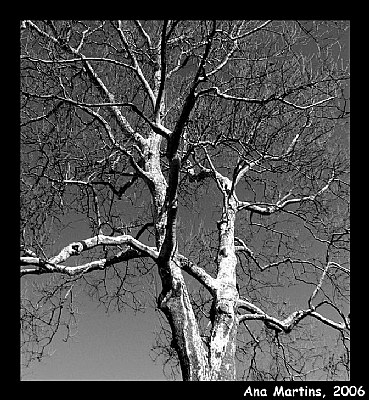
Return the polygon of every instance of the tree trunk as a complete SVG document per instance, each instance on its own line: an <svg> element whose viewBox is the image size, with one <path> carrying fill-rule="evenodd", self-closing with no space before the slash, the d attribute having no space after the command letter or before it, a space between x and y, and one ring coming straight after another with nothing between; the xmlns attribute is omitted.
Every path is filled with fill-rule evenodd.
<svg viewBox="0 0 369 400"><path fill-rule="evenodd" d="M209 348L209 350L201 337L197 322L191 305L189 295L181 271L174 260L170 266L172 275L168 282L169 290L163 289L158 302L159 308L164 312L171 327L173 337L172 344L176 351L180 362L183 380L235 380L236 376L235 360L236 338L238 325L234 310L236 292L233 286L225 285L220 289L214 302L215 313Z"/></svg>
<svg viewBox="0 0 369 400"><path fill-rule="evenodd" d="M168 262L163 261L162 265L159 264L159 271L162 279L163 289L159 299L159 306L166 316L171 327L173 338L172 343L178 355L184 380L236 380L235 356L238 322L235 309L238 298L238 292L236 288L236 271L237 259L235 253L234 239L235 205L230 201L223 211L222 219L218 222L219 238L219 250L217 262L217 289L214 295L211 316L212 329L208 347L202 340L197 322L190 301L188 292L183 278L179 260L173 252Z"/></svg>
<svg viewBox="0 0 369 400"><path fill-rule="evenodd" d="M171 327L173 339L172 344L178 355L182 373L183 380L208 380L208 364L207 353L199 331L197 322L192 307L187 289L178 263L175 259L170 261L169 266L171 273L171 277L162 276L162 280L164 284L163 290L159 298L158 304L160 309L164 312ZM163 266L159 266L159 271L166 271L169 265Z"/></svg>
<svg viewBox="0 0 369 400"><path fill-rule="evenodd" d="M236 376L235 359L236 340L238 325L235 309L236 302L238 298L238 292L236 286L236 269L237 261L234 244L234 227L236 212L231 200L225 204L223 211L222 219L218 222L219 242L217 281L220 284L213 302L213 325L210 344L210 358L211 380L235 380Z"/></svg>

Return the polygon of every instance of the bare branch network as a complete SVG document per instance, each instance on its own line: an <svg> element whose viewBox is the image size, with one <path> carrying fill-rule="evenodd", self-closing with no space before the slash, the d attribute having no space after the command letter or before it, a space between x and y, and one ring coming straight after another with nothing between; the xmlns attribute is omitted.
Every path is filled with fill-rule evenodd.
<svg viewBox="0 0 369 400"><path fill-rule="evenodd" d="M25 364L42 357L58 329L65 327L68 338L76 320L75 297L82 291L110 308L144 310L150 305L157 309L162 326L155 351L185 380L252 380L349 379L349 234L349 65L346 50L349 24L344 21L50 21L21 21L21 240L20 273L26 288L22 305ZM77 220L85 234L77 240L59 240ZM311 324L332 332L332 342L327 346L317 339ZM302 291L288 304L279 298L290 291ZM314 352L307 343L315 343ZM28 283L35 287L30 294Z"/></svg>

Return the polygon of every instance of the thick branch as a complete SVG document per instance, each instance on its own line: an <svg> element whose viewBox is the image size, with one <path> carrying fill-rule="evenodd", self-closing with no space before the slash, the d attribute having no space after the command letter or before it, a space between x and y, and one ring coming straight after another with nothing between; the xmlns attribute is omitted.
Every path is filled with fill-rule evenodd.
<svg viewBox="0 0 369 400"><path fill-rule="evenodd" d="M178 205L178 193L179 175L180 171L181 163L178 153L176 153L174 157L170 160L169 183L167 189L166 197L166 201L168 209L167 214L167 225L165 237L163 245L161 249L161 257L168 260L173 254L176 249L177 245L176 228Z"/></svg>
<svg viewBox="0 0 369 400"><path fill-rule="evenodd" d="M213 177L220 191L225 195L230 192L232 184L230 180L226 177L225 177L217 171L211 160L211 159L205 147L203 146L202 146L211 169Z"/></svg>
<svg viewBox="0 0 369 400"><path fill-rule="evenodd" d="M178 257L180 263L180 267L186 272L197 280L206 287L208 291L212 294L216 293L217 285L218 287L216 280L211 276L202 268L198 266L194 263L184 256L179 254Z"/></svg>
<svg viewBox="0 0 369 400"><path fill-rule="evenodd" d="M72 256L76 256L87 250L89 250L97 246L104 245L118 246L119 245L128 245L143 256L147 256L157 260L159 254L156 248L147 246L136 239L129 235L114 236L98 235L97 236L77 242L74 242L63 248L59 254L47 260L43 260L36 257L21 257L20 259L21 267L33 266L33 268L21 268L21 275L32 273L53 272L73 271L72 267L67 267L60 265ZM81 266L82 270L88 268L101 268L109 260L103 259L84 265L86 266Z"/></svg>
<svg viewBox="0 0 369 400"><path fill-rule="evenodd" d="M195 95L195 90L199 83L203 80L204 70L205 63L209 55L212 43L216 30L216 24L214 21L213 24L212 29L208 37L204 52L201 58L200 64L196 74L189 93L186 98L179 118L178 119L170 139L168 142L167 151L167 155L170 160L178 150L184 127L196 102L197 98Z"/></svg>
<svg viewBox="0 0 369 400"><path fill-rule="evenodd" d="M103 97L107 98L109 102L114 103L114 96L107 88L100 77L97 74L85 56L76 49L68 45L63 41L50 35L38 27L37 25L30 21L25 21L31 28L37 31L40 35L45 37L57 44L66 51L71 54L80 58L83 62L86 72L101 93ZM142 142L143 138L135 132L124 116L122 114L119 109L117 105L112 105L110 108L112 112L115 116L119 124L124 130L133 135L138 142ZM146 88L145 83L147 83L145 79L143 79L143 83Z"/></svg>
<svg viewBox="0 0 369 400"><path fill-rule="evenodd" d="M144 29L142 25L139 20L134 20L134 22L136 26L140 32L143 37L145 38L148 48L150 49L152 48L152 44L151 39L149 35Z"/></svg>
<svg viewBox="0 0 369 400"><path fill-rule="evenodd" d="M110 182L106 181L97 181L91 182L91 185L101 185L108 186L113 193L120 199L121 199L124 193L137 181L138 177L138 175L134 175L133 178L118 189Z"/></svg>
<svg viewBox="0 0 369 400"><path fill-rule="evenodd" d="M139 251L131 249L128 249L108 258L104 258L86 263L81 265L71 266L67 266L60 264L57 265L46 262L38 258L38 259L29 260L30 264L26 264L26 261L21 259L21 265L25 266L21 270L21 276L33 274L56 273L60 273L72 276L97 270L102 270L110 266L120 262L132 260L132 259L146 257L143 253Z"/></svg>
<svg viewBox="0 0 369 400"><path fill-rule="evenodd" d="M237 168L233 177L232 187L234 189L245 174L250 170L257 165L262 161L263 161L264 157L261 157L256 160L251 162L244 160L242 160Z"/></svg>
<svg viewBox="0 0 369 400"><path fill-rule="evenodd" d="M154 108L155 119L158 124L160 120L160 115L161 105L163 97L165 84L166 72L166 31L168 23L166 19L163 23L161 38L160 64L160 82L158 91L156 99L155 110Z"/></svg>

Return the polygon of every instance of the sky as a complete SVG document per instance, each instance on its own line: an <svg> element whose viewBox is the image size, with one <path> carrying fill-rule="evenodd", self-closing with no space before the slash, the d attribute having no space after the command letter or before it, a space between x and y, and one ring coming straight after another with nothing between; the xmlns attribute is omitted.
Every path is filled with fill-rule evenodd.
<svg viewBox="0 0 369 400"><path fill-rule="evenodd" d="M150 349L154 341L157 319L152 309L135 315L131 310L126 310L120 313L115 312L109 315L96 303L87 299L79 309L81 315L77 335L67 342L64 342L59 338L53 342L52 348L55 353L39 362L33 363L32 367L25 370L21 380L167 380L163 373L162 365L158 360L155 364L150 357Z"/></svg>

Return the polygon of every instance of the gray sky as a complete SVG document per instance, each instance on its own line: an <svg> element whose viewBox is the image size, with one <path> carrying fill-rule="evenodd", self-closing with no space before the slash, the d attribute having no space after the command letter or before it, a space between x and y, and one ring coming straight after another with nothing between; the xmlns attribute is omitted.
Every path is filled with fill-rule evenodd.
<svg viewBox="0 0 369 400"><path fill-rule="evenodd" d="M119 313L106 314L102 307L97 308L97 303L85 299L83 306L79 309L81 316L77 335L66 343L59 338L54 341L52 347L55 351L53 355L40 362L34 363L32 367L25 371L24 380L143 380L165 380L160 362L154 363L150 357L150 351L154 338L155 327L157 318L152 310L134 315L130 309Z"/></svg>

